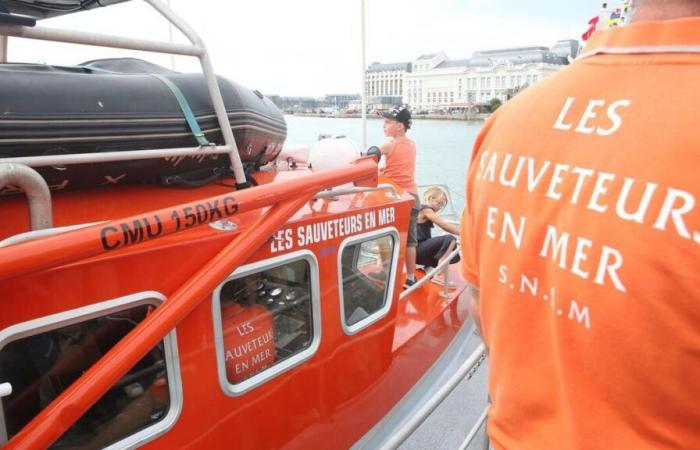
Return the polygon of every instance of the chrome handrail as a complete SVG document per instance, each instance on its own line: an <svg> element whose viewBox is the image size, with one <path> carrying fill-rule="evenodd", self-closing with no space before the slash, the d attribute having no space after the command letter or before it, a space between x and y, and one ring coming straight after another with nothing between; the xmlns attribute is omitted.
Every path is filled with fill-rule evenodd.
<svg viewBox="0 0 700 450"><path fill-rule="evenodd" d="M383 450L396 449L412 434L458 385L463 380L479 366L486 356L485 346L482 342L476 349L440 389L439 389L419 408L418 412L405 423L379 448Z"/></svg>
<svg viewBox="0 0 700 450"><path fill-rule="evenodd" d="M471 443L477 435L479 430L486 420L488 413L489 409L489 405L487 405L482 413L475 423L471 430L469 432L460 446L458 450L466 450ZM485 437L488 444L488 436Z"/></svg>
<svg viewBox="0 0 700 450"><path fill-rule="evenodd" d="M160 13L164 17L184 34L193 44L201 49L201 54L198 56L210 95L222 133L226 145L230 150L229 156L236 181L239 184L246 183L246 178L238 149L228 117L225 106L213 68L210 58L203 41L194 30L168 6L158 0L144 0Z"/></svg>
<svg viewBox="0 0 700 450"><path fill-rule="evenodd" d="M26 195L29 208L31 230L39 230L53 227L51 195L49 187L43 177L33 169L23 164L16 164L4 162L0 162L0 189L4 188L7 184L17 187L23 191Z"/></svg>
<svg viewBox="0 0 700 450"><path fill-rule="evenodd" d="M322 192L314 196L314 199L318 199L333 198L345 195L350 195L358 193L372 192L382 190L390 190L392 194L394 199L398 199L399 197L394 186L390 184L380 184L375 187L355 187L346 189L342 189L330 190Z"/></svg>
<svg viewBox="0 0 700 450"><path fill-rule="evenodd" d="M191 156L202 157L219 154L228 154L231 150L226 146L214 146L210 147L184 148L111 152L52 155L6 158L2 158L1 162L13 163L26 165L30 167L36 167L59 166L76 164L99 163L129 160L135 160L165 158L173 158Z"/></svg>
<svg viewBox="0 0 700 450"><path fill-rule="evenodd" d="M8 38L4 36L0 35L0 63L5 63L7 62L8 42Z"/></svg>
<svg viewBox="0 0 700 450"><path fill-rule="evenodd" d="M439 183L433 183L435 184L418 185L418 189L424 189L429 188L435 186L439 187L445 191L448 198L447 205L449 205L451 211L444 216L451 217L459 217L459 215L454 208L454 202L452 198L454 194L461 195L457 193L452 191L448 185Z"/></svg>
<svg viewBox="0 0 700 450"><path fill-rule="evenodd" d="M454 257L459 254L460 249L459 244L456 249L436 267L432 270L426 273L426 275L409 288L403 291L399 296L399 300L402 300L412 293L414 292L429 280L433 278L436 273L440 270L446 267ZM446 289L449 283L448 273L447 275L448 270L445 270L446 276L444 280L445 282Z"/></svg>

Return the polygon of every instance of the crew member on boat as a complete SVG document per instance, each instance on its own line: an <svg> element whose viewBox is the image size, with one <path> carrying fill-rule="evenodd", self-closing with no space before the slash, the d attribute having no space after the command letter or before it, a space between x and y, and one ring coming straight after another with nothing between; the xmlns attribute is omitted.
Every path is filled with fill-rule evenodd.
<svg viewBox="0 0 700 450"><path fill-rule="evenodd" d="M406 134L412 123L410 110L407 104L393 108L383 114L384 120L383 128L386 136L392 139L380 146L381 153L386 157L386 166L382 174L389 178L397 185L411 194L416 200L411 212L407 241L407 247L405 259L407 276L404 287L411 287L416 281L415 277L417 234L416 223L420 204L415 177L416 146L414 141L408 138Z"/></svg>
<svg viewBox="0 0 700 450"><path fill-rule="evenodd" d="M417 263L427 267L436 267L444 261L456 248L457 242L455 235L460 233L458 226L445 220L437 214L446 207L448 199L446 193L440 186L431 186L423 193L423 204L421 204L417 220ZM435 224L448 233L440 236L433 237L431 231ZM434 283L444 285L446 281L442 272L435 275L432 279ZM461 258L457 254L451 260L449 264L457 264ZM450 282L448 287L454 287L454 283Z"/></svg>
<svg viewBox="0 0 700 450"><path fill-rule="evenodd" d="M461 225L462 273L478 290L476 310L483 324L483 338L490 349L489 390L492 402L487 428L496 449L619 449L700 448L700 271L700 180L693 169L700 166L700 142L697 138L697 106L700 101L700 0L638 0L632 9L629 26L596 31L576 63L511 99L486 123L476 142L467 179L467 205ZM671 110L658 108L660 104L673 105Z"/></svg>

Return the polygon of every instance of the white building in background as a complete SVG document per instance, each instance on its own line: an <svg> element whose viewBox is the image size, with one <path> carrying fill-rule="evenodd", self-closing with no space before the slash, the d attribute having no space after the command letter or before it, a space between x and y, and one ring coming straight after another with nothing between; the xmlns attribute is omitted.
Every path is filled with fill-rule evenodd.
<svg viewBox="0 0 700 450"><path fill-rule="evenodd" d="M375 62L370 65L366 71L365 86L365 93L368 99L368 104L400 104L404 95L405 79L407 74L411 72L411 62L384 64Z"/></svg>
<svg viewBox="0 0 700 450"><path fill-rule="evenodd" d="M401 63L401 67L406 67L403 77L402 101L412 106L414 110L429 110L467 107L476 104L488 103L492 98L507 99L515 92L533 84L568 64L571 59L577 56L579 49L578 41L572 40L559 41L553 48L541 47L528 47L475 52L471 58L451 60L443 53L422 55L411 64ZM390 63L382 66L392 66ZM368 76L373 72L368 71Z"/></svg>

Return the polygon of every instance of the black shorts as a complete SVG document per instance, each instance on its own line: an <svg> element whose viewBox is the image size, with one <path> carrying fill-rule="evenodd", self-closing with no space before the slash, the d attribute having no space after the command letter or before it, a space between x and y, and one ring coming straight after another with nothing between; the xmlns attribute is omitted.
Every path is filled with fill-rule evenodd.
<svg viewBox="0 0 700 450"><path fill-rule="evenodd" d="M434 267L438 266L438 261L445 255L451 242L456 241L455 235L446 235L435 237L422 241L417 245L416 254L416 263L420 265ZM450 262L452 264L459 262L460 258L459 254L454 256Z"/></svg>
<svg viewBox="0 0 700 450"><path fill-rule="evenodd" d="M420 208L420 201L419 197L414 194L410 194L415 198L415 204L411 210L410 217L408 232L407 241L407 247L417 247L418 244L417 239L417 221L418 215Z"/></svg>

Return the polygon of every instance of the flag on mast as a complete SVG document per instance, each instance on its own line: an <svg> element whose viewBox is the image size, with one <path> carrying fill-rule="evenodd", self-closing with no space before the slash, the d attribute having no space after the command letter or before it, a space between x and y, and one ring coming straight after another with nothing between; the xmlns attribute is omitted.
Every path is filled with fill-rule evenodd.
<svg viewBox="0 0 700 450"><path fill-rule="evenodd" d="M606 29L612 27L621 26L625 24L632 0L625 0L621 2L622 6L612 9L609 6L607 2L603 3L600 13L592 18L588 22L589 28L581 36L583 41L587 41L596 30L601 29Z"/></svg>
<svg viewBox="0 0 700 450"><path fill-rule="evenodd" d="M599 16L595 16L588 21L589 26L588 30L584 33L581 35L583 41L587 41L591 36L593 33L597 28L598 23L600 22L600 18Z"/></svg>

